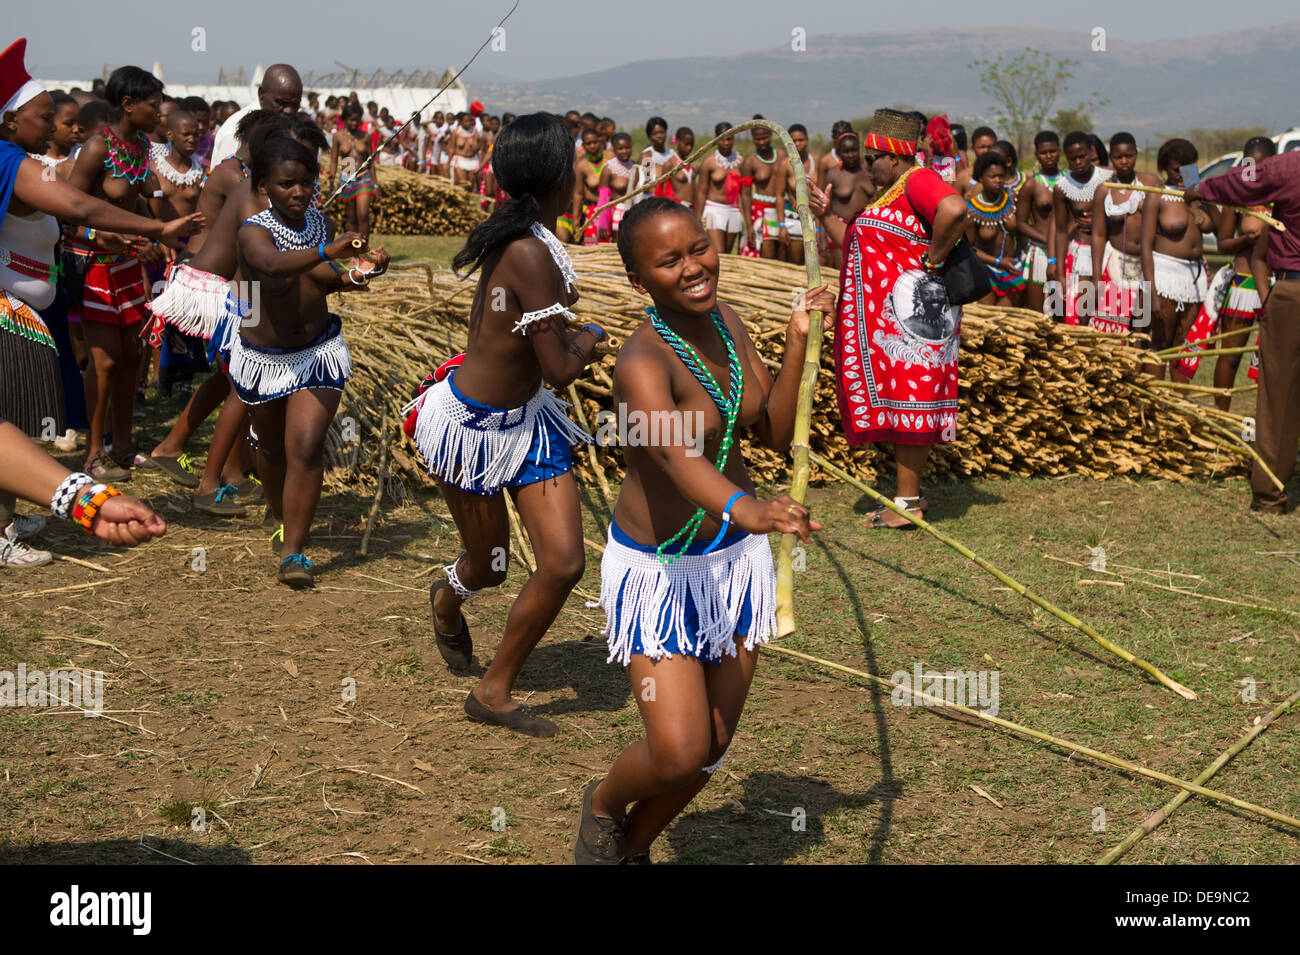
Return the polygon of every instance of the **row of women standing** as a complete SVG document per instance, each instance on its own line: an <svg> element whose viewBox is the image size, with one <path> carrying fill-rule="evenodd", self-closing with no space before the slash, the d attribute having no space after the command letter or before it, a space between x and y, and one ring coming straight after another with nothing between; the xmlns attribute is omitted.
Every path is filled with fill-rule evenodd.
<svg viewBox="0 0 1300 955"><path fill-rule="evenodd" d="M105 187L94 195L70 185L49 166L31 157L44 154L53 129L55 113L53 97L27 73L24 63L26 40L17 40L0 55L0 237L0 418L11 420L29 435L49 438L62 431L65 423L64 392L59 363L59 343L40 313L55 304L61 267L54 252L60 237L60 220L85 229L139 236L173 245L200 228L201 219L191 216L166 223L134 213L138 197L135 189ZM44 521L15 518L13 497L0 497L0 566L14 567L47 561L48 553L31 551L20 540ZM106 142L98 159L105 179L128 179L134 167L126 156ZM118 416L126 419L118 434L129 434L135 375L122 371L132 390L114 404ZM128 291L116 275L105 278L109 296L121 302ZM111 271L111 263L94 264ZM141 299L144 293L142 276L139 280Z"/></svg>

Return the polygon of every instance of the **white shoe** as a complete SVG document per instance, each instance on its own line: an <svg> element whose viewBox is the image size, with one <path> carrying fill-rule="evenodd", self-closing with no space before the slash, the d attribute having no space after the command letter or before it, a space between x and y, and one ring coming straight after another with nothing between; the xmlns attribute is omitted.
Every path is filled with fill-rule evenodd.
<svg viewBox="0 0 1300 955"><path fill-rule="evenodd" d="M5 529L6 536L13 540L20 540L29 538L43 530L46 525L46 517L39 515L16 515Z"/></svg>
<svg viewBox="0 0 1300 955"><path fill-rule="evenodd" d="M78 432L74 429L67 429L64 434L54 439L53 444L56 449L62 452L71 452L77 449L79 441Z"/></svg>
<svg viewBox="0 0 1300 955"><path fill-rule="evenodd" d="M51 562L53 556L50 552L37 550L18 540L11 534L12 524L0 538L0 567L21 569L38 566Z"/></svg>

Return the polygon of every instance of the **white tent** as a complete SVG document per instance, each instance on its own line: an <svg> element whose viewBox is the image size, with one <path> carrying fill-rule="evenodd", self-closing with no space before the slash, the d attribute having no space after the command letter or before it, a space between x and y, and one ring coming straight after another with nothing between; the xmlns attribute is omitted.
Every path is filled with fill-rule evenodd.
<svg viewBox="0 0 1300 955"><path fill-rule="evenodd" d="M308 91L317 93L322 104L331 95L346 96L355 91L363 105L372 100L388 110L395 119L403 121L430 99L437 92L437 88L386 87L374 88L337 88L309 87ZM246 85L188 84L166 84L166 94L179 99L189 96L197 96L210 103L215 100L234 101L242 107L257 100L257 81ZM424 117L427 121L435 110L455 112L467 110L470 99L468 91L459 85L447 90L425 109ZM47 88L67 91L74 87L89 91L93 82L87 78L38 80ZM155 64L154 74L161 78L162 70L161 64ZM260 65L254 75L260 79L262 72Z"/></svg>

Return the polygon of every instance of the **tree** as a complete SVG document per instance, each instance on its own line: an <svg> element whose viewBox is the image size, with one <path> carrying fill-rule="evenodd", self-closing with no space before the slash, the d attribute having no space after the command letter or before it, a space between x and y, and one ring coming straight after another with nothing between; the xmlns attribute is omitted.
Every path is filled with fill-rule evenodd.
<svg viewBox="0 0 1300 955"><path fill-rule="evenodd" d="M1061 108L1047 120L1050 127L1062 137L1073 131L1079 131L1087 133L1093 132L1093 123L1091 117L1084 108Z"/></svg>
<svg viewBox="0 0 1300 955"><path fill-rule="evenodd" d="M1000 56L997 60L977 59L968 66L977 72L981 89L995 100L995 117L1021 155L1027 155L1034 134L1043 127L1047 115L1061 97L1080 62L1072 59L1055 60L1050 54L1027 47L1020 54ZM1088 101L1071 110L1062 108L1057 117L1087 120L1090 112L1106 102L1093 93Z"/></svg>

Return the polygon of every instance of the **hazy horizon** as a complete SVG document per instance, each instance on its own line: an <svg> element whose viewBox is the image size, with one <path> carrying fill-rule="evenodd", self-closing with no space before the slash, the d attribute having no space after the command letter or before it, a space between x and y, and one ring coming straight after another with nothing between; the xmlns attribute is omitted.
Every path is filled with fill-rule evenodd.
<svg viewBox="0 0 1300 955"><path fill-rule="evenodd" d="M462 5L395 0L374 0L360 17L354 4L320 5L307 14L243 0L198 9L124 0L108 12L97 2L70 0L60 5L57 22L45 8L12 10L8 43L20 36L28 37L27 64L33 75L63 79L98 76L105 65L132 63L147 68L160 61L167 80L178 83L216 83L219 71L287 61L305 72L330 72L344 64L361 72L460 68L509 8L512 0L467 9ZM860 3L832 0L793 13L778 0L701 4L675 0L656 3L653 16L615 24L587 0L524 0L506 26L505 50L486 49L464 77L465 84L504 82L527 83L598 71L647 59L739 55L789 46L795 28L805 32L810 52L821 37L945 29L1032 27L1081 31L1104 29L1111 44L1183 39L1295 22L1296 8L1282 0L1263 0L1252 7L1253 16L1221 25L1222 5L1196 0L1179 4L1177 21L1162 7L1137 5L1125 0L1096 0L1077 12L1041 4L1022 11L1014 22L988 23L984 13L966 0L940 0L892 11L887 26L873 20ZM195 29L202 30L205 50L193 50Z"/></svg>

